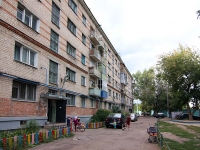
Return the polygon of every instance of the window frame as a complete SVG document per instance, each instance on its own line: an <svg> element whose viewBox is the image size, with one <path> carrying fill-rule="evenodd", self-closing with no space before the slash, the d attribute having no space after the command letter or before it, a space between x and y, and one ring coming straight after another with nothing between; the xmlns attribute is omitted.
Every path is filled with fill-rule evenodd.
<svg viewBox="0 0 200 150"><path fill-rule="evenodd" d="M58 35L55 31L51 30L50 39L50 49L55 52L58 53L59 45L59 33Z"/></svg>
<svg viewBox="0 0 200 150"><path fill-rule="evenodd" d="M18 61L25 64L33 67L37 67L38 63L38 52L37 52L26 46L20 43L16 42L15 41L14 54L14 60ZM24 54L26 51L26 60L24 61L25 56ZM16 48L18 47L19 49Z"/></svg>
<svg viewBox="0 0 200 150"><path fill-rule="evenodd" d="M68 54L74 58L76 58L76 48L72 46L68 41L67 43L67 47L66 48L67 54Z"/></svg>
<svg viewBox="0 0 200 150"><path fill-rule="evenodd" d="M82 32L82 42L85 46L86 44L86 37Z"/></svg>
<svg viewBox="0 0 200 150"><path fill-rule="evenodd" d="M36 102L36 92L37 86L32 84L22 82L14 80L13 79L12 85L12 100L23 100L27 101ZM14 94L14 88L17 89L16 97L13 96ZM33 99L29 99L29 92L34 92L31 94ZM23 94L22 92L23 90ZM22 97L23 96L25 97Z"/></svg>
<svg viewBox="0 0 200 150"><path fill-rule="evenodd" d="M77 15L77 7L76 3L72 0L68 0L68 4L69 6L76 15Z"/></svg>
<svg viewBox="0 0 200 150"><path fill-rule="evenodd" d="M84 65L86 65L86 56L82 54L81 59L81 63Z"/></svg>
<svg viewBox="0 0 200 150"><path fill-rule="evenodd" d="M57 86L58 82L58 63L55 62L51 60L49 60L49 83L56 84ZM55 70L50 70L53 68L55 68ZM53 66L54 65L56 66Z"/></svg>
<svg viewBox="0 0 200 150"><path fill-rule="evenodd" d="M85 76L81 76L81 84L82 86L86 86L86 77Z"/></svg>
<svg viewBox="0 0 200 150"><path fill-rule="evenodd" d="M68 74L68 80L74 82L76 82L76 72L70 69L71 68L66 68L66 74Z"/></svg>
<svg viewBox="0 0 200 150"><path fill-rule="evenodd" d="M76 36L76 26L68 17L67 27L70 32L74 35Z"/></svg>
<svg viewBox="0 0 200 150"><path fill-rule="evenodd" d="M20 3L18 1L17 12L17 16L16 16L18 20L19 20L24 23L24 24L28 26L32 29L37 32L39 32L40 25L40 21L39 18L30 11L24 6ZM28 16L28 21L26 24L27 19L26 21L26 16ZM35 19L35 24L34 22Z"/></svg>
<svg viewBox="0 0 200 150"><path fill-rule="evenodd" d="M87 20L84 14L82 14L82 22L86 27L86 22Z"/></svg>
<svg viewBox="0 0 200 150"><path fill-rule="evenodd" d="M51 20L55 25L59 27L60 23L60 9L53 1L52 5L52 9ZM59 11L58 14L56 14L57 12L56 11ZM57 9L58 10L56 10L56 9Z"/></svg>
<svg viewBox="0 0 200 150"><path fill-rule="evenodd" d="M67 100L66 106L76 106L76 96L71 94L66 93L66 97L69 97L70 99L71 100Z"/></svg>
<svg viewBox="0 0 200 150"><path fill-rule="evenodd" d="M85 97L81 97L81 107L84 108L86 107L86 98Z"/></svg>

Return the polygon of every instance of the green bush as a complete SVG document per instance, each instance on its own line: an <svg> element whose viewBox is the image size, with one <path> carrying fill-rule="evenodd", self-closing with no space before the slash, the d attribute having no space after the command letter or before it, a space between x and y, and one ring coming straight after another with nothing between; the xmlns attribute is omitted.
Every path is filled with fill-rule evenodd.
<svg viewBox="0 0 200 150"><path fill-rule="evenodd" d="M30 120L26 126L26 132L27 134L31 134L34 133L39 132L40 128L40 127L37 121L35 120Z"/></svg>
<svg viewBox="0 0 200 150"><path fill-rule="evenodd" d="M108 111L110 110L98 109L98 111L91 117L90 122L101 122L105 121L106 117L112 112Z"/></svg>

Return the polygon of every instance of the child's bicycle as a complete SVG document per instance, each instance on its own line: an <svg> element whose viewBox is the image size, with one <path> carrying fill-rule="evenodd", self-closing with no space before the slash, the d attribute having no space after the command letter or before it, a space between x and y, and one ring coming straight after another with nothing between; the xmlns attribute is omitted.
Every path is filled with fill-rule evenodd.
<svg viewBox="0 0 200 150"><path fill-rule="evenodd" d="M79 122L76 128L77 129L81 131L82 132L86 131L85 130L85 125L83 125L83 124Z"/></svg>

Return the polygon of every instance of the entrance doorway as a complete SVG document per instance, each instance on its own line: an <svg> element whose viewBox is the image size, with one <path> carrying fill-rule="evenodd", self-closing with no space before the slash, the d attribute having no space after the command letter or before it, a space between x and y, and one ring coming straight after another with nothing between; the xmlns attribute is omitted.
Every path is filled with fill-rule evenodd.
<svg viewBox="0 0 200 150"><path fill-rule="evenodd" d="M52 123L65 123L66 121L66 100L56 100L48 99L48 121Z"/></svg>

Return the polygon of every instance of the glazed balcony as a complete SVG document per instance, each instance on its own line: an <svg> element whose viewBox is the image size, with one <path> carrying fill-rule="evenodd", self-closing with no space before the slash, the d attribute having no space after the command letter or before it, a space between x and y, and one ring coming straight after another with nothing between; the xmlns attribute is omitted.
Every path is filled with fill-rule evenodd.
<svg viewBox="0 0 200 150"><path fill-rule="evenodd" d="M100 45L99 41L98 41L96 33L93 31L91 31L90 34L90 39L91 41L95 46Z"/></svg>
<svg viewBox="0 0 200 150"><path fill-rule="evenodd" d="M101 97L101 90L98 88L94 87L90 87L89 90L89 95L92 96L96 96Z"/></svg>
<svg viewBox="0 0 200 150"><path fill-rule="evenodd" d="M98 71L99 70L94 67L89 67L89 75L94 78L100 78L101 76L100 77L100 72Z"/></svg>
<svg viewBox="0 0 200 150"><path fill-rule="evenodd" d="M98 50L94 48L95 49L91 49L89 55L93 60L97 62L101 60L101 56Z"/></svg>

